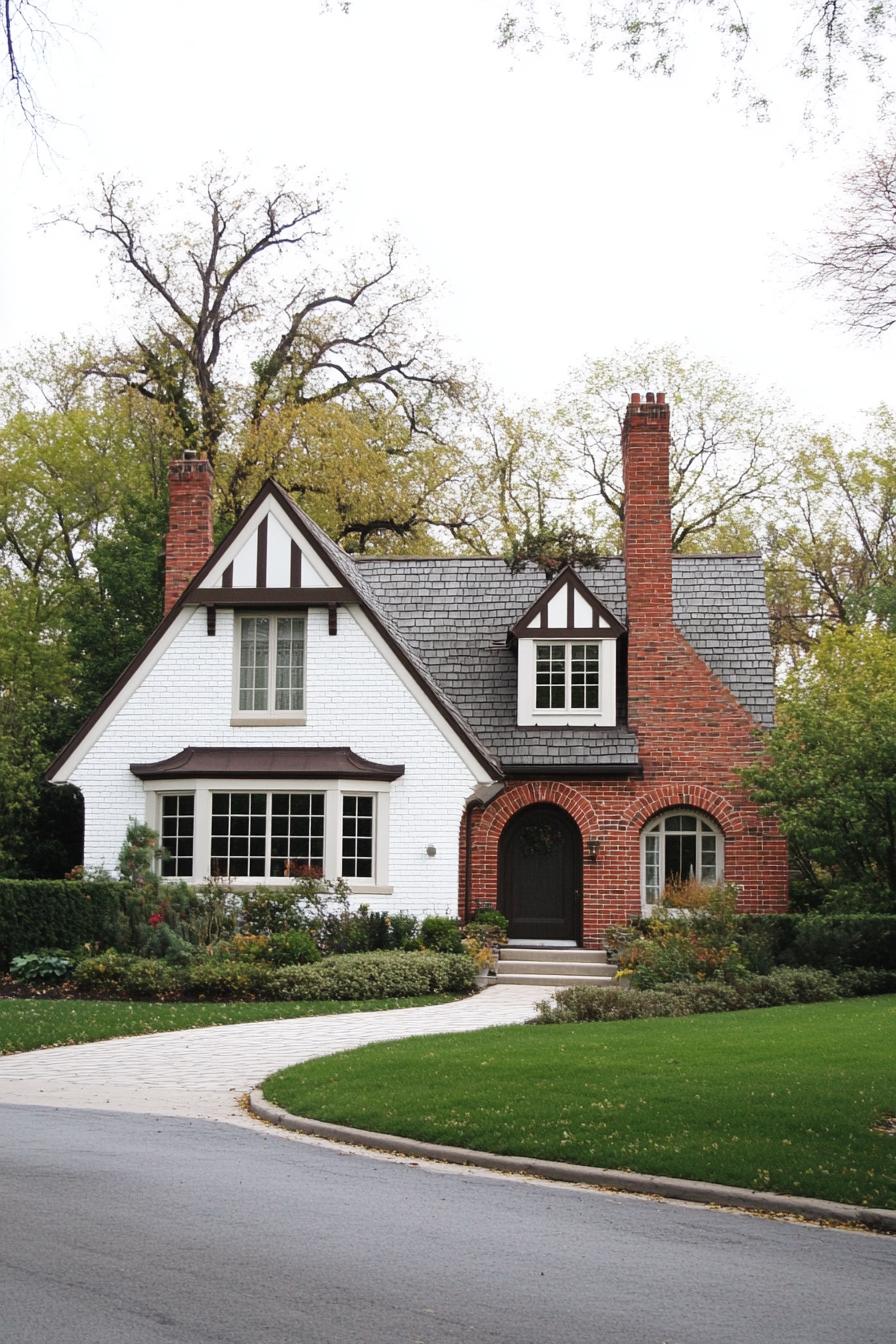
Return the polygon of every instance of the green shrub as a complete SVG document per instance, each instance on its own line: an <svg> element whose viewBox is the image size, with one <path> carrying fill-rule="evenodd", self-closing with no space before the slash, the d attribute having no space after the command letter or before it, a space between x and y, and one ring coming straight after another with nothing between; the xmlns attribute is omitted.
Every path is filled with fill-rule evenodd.
<svg viewBox="0 0 896 1344"><path fill-rule="evenodd" d="M321 954L311 934L305 930L292 930L287 932L273 934L267 941L267 947L263 960L273 966L281 967L287 965L315 963L321 959Z"/></svg>
<svg viewBox="0 0 896 1344"><path fill-rule="evenodd" d="M459 922L456 918L444 916L427 916L421 923L421 940L426 950L451 954L459 954L463 953L462 935Z"/></svg>
<svg viewBox="0 0 896 1344"><path fill-rule="evenodd" d="M837 978L840 994L845 997L896 993L896 971L869 967L856 967L841 973Z"/></svg>
<svg viewBox="0 0 896 1344"><path fill-rule="evenodd" d="M463 955L404 952L372 952L329 957L312 966L284 968L274 973L273 987L276 997L290 1000L357 999L404 997L440 993L465 992L473 988L474 968L471 959Z"/></svg>
<svg viewBox="0 0 896 1344"><path fill-rule="evenodd" d="M88 994L109 997L134 998L168 998L178 993L182 986L184 973L161 960L145 958L119 953L113 949L102 954L85 958L79 962L72 972L71 978L78 988Z"/></svg>
<svg viewBox="0 0 896 1344"><path fill-rule="evenodd" d="M13 959L10 964L10 973L14 979L25 983L56 982L65 980L75 965L74 959L65 952L58 949L40 949L33 952L21 955Z"/></svg>
<svg viewBox="0 0 896 1344"><path fill-rule="evenodd" d="M620 966L638 989L651 989L672 981L732 980L742 976L748 970L735 938L737 924L736 905L738 890L731 884L705 885L691 881L670 889L633 940L625 942L617 936Z"/></svg>
<svg viewBox="0 0 896 1344"><path fill-rule="evenodd" d="M758 971L766 971L776 964L807 965L838 972L857 967L896 971L896 915L876 914L835 915L812 912L807 914L742 915L738 918L735 936L751 968Z"/></svg>
<svg viewBox="0 0 896 1344"><path fill-rule="evenodd" d="M506 937L509 929L509 919L496 909L488 906L483 906L478 908L466 927L474 925L483 924L489 928L500 930Z"/></svg>
<svg viewBox="0 0 896 1344"><path fill-rule="evenodd" d="M222 960L209 957L197 960L182 972L184 995L198 999L226 999L233 998L246 999L263 998L268 999L277 997L274 986L275 968L260 961Z"/></svg>
<svg viewBox="0 0 896 1344"><path fill-rule="evenodd" d="M347 884L340 878L334 882L321 877L303 876L294 880L289 886L272 888L260 887L242 894L242 909L239 921L241 928L247 932L267 935L302 929L311 929L332 914L347 912L349 891Z"/></svg>
<svg viewBox="0 0 896 1344"><path fill-rule="evenodd" d="M557 990L552 1001L539 1003L535 1021L539 1023L598 1021L675 1016L823 1001L838 998L845 991L839 981L827 972L813 968L779 968L764 976L750 976L733 983L719 981L667 983L649 990L591 987L571 987Z"/></svg>
<svg viewBox="0 0 896 1344"><path fill-rule="evenodd" d="M109 879L81 881L53 880L0 879L0 969L6 969L13 957L47 947L76 948L90 945L115 946L126 936L122 907L122 883Z"/></svg>
<svg viewBox="0 0 896 1344"><path fill-rule="evenodd" d="M396 950L417 950L421 945L419 934L419 923L417 917L403 912L387 916L390 933L389 948Z"/></svg>

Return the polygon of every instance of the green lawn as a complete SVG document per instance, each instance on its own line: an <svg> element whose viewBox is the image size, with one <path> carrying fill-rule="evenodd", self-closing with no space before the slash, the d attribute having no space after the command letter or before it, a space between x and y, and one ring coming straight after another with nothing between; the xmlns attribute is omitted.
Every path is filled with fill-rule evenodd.
<svg viewBox="0 0 896 1344"><path fill-rule="evenodd" d="M254 1021L404 1008L452 1001L456 995L430 996L356 1001L185 1003L153 1003L134 1001L11 999L0 1000L0 1055L47 1046L74 1044L116 1037Z"/></svg>
<svg viewBox="0 0 896 1344"><path fill-rule="evenodd" d="M329 1121L477 1149L695 1179L882 1207L896 1208L896 1137L872 1131L881 1116L896 1112L896 996L668 1019L504 1028L374 1045L297 1065L272 1076L263 1085L265 1097L292 1112Z"/></svg>

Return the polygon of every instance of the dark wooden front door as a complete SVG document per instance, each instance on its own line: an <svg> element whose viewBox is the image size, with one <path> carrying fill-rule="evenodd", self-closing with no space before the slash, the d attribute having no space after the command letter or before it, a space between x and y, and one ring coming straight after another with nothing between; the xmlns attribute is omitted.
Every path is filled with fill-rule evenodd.
<svg viewBox="0 0 896 1344"><path fill-rule="evenodd" d="M537 940L579 940L582 844L576 824L560 809L546 803L524 808L510 820L502 833L499 858L499 907L510 921L509 938Z"/></svg>

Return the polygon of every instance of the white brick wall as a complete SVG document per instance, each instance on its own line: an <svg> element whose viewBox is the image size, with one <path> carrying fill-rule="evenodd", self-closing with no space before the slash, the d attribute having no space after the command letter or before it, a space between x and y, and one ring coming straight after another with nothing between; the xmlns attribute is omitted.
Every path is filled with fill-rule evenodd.
<svg viewBox="0 0 896 1344"><path fill-rule="evenodd" d="M314 608L308 617L306 695L307 723L303 726L231 726L232 701L233 613L219 609L216 636L207 636L205 610L198 610L90 749L70 777L85 799L85 865L114 869L129 817L145 818L143 783L131 774L129 764L163 759L188 746L346 746L374 762L405 765L405 774L391 786L389 872L393 895L368 897L372 907L423 913L457 911L458 830L464 801L478 780L360 627L347 608L338 612L338 635L327 635L327 612ZM428 844L437 847L434 859L425 854Z"/></svg>

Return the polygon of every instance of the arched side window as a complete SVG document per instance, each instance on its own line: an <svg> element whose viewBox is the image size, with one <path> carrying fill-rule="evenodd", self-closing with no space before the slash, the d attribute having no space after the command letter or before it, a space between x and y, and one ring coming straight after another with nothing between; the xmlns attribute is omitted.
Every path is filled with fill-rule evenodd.
<svg viewBox="0 0 896 1344"><path fill-rule="evenodd" d="M642 832L642 894L645 906L649 907L658 901L668 884L696 879L705 883L713 883L723 877L724 844L721 832L708 818L697 812L677 810L663 813L651 820Z"/></svg>

